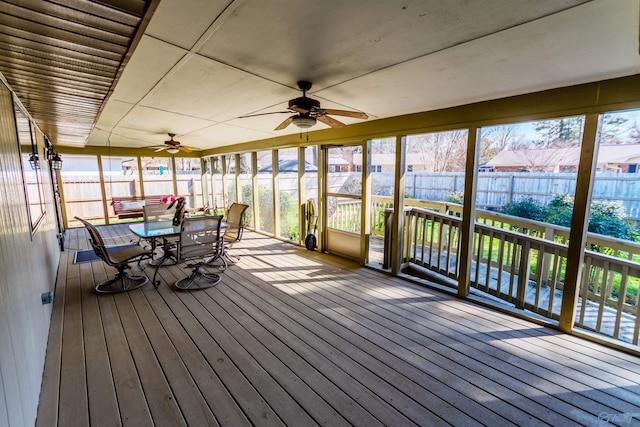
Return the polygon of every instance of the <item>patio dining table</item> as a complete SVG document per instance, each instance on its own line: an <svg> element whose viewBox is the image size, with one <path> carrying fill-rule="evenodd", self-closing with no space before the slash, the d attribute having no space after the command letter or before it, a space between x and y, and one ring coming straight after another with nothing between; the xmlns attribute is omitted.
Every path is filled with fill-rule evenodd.
<svg viewBox="0 0 640 427"><path fill-rule="evenodd" d="M133 223L129 225L130 231L141 238L152 242L153 250L156 247L155 240L161 238L163 239L163 252L167 254L169 242L168 238L180 236L181 230L181 225L174 225L172 220L168 220L166 221L158 221ZM164 254L160 257L149 261L149 264L156 267L153 280L155 286L155 280L158 268L166 259ZM221 232L220 237L221 238L225 229L229 227L226 222L221 222L220 227Z"/></svg>

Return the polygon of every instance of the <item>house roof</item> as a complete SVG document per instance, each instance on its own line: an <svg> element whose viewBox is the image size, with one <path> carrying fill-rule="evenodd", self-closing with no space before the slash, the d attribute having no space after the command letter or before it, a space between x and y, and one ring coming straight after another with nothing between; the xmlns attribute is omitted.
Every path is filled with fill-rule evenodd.
<svg viewBox="0 0 640 427"><path fill-rule="evenodd" d="M294 3L282 0L212 0L208 1L156 0L117 2L131 9L107 6L116 2L82 2L93 10L78 12L75 0L48 2L1 2L0 37L4 54L0 56L0 71L16 91L40 127L55 145L81 146L145 147L162 143L172 131L184 145L211 148L299 133L299 129L292 125L281 131L273 130L286 116L287 101L301 95L295 84L300 79L314 83L308 95L320 101L323 108L363 111L373 120L636 74L640 69L637 37L640 9L638 1L578 0L531 1L527 0L385 0L331 0ZM311 139L314 130L327 129L327 124L319 123L309 130ZM348 125L363 120L335 116ZM256 113L276 113L245 118Z"/></svg>
<svg viewBox="0 0 640 427"><path fill-rule="evenodd" d="M580 147L569 147L566 148L532 149L528 150L505 150L500 152L492 159L486 163L486 166L497 167L544 167L567 166L574 166L579 163L580 151ZM597 161L598 165L611 164L619 164L636 163L640 154L640 144L626 144L624 145L603 145L599 147L598 156Z"/></svg>

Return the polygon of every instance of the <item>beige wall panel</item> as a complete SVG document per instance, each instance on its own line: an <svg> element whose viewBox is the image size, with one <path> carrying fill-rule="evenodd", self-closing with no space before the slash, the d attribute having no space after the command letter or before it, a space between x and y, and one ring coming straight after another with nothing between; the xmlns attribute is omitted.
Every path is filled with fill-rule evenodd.
<svg viewBox="0 0 640 427"><path fill-rule="evenodd" d="M31 234L27 209L10 92L4 85L0 85L0 175L0 187L2 191L2 202L0 208L0 364L1 379L0 398L6 402L6 420L0 418L0 424L6 424L10 426L33 425L35 421L41 383L52 305L41 305L40 294L54 289L56 272L60 253L57 246L55 217L53 209L53 195L46 161L42 162L43 185L48 214L37 231ZM41 160L45 158L43 136L38 134Z"/></svg>

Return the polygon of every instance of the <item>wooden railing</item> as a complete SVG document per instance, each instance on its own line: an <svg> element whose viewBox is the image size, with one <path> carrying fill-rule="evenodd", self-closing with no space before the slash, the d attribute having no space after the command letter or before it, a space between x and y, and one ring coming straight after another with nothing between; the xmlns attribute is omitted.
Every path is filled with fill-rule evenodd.
<svg viewBox="0 0 640 427"><path fill-rule="evenodd" d="M471 282L472 287L524 309L555 320L559 319L566 269L568 245L555 237L564 238L566 229L498 214L481 212L475 227ZM637 285L640 281L640 263L634 261L640 253L640 244L590 234L587 243L623 255L625 259L589 250L585 252L576 325L609 336L638 345L639 333ZM458 280L459 268L460 217L443 212L410 206L405 211L405 238L404 261ZM442 206L443 211L454 212L447 206Z"/></svg>
<svg viewBox="0 0 640 427"><path fill-rule="evenodd" d="M566 270L569 228L478 209L476 215L471 281L471 287L521 308L554 320L559 320ZM588 233L576 323L580 327L638 345L640 329L637 286L640 282L640 244L619 239ZM405 199L404 262L416 265L455 280L459 277L459 253L462 206L454 203ZM330 227L356 231L353 224L361 221L361 200L340 199L337 203ZM393 208L393 197L373 196L371 206L371 235L385 237L385 211ZM385 247L384 254L390 254L390 248ZM387 246L392 239L384 239Z"/></svg>

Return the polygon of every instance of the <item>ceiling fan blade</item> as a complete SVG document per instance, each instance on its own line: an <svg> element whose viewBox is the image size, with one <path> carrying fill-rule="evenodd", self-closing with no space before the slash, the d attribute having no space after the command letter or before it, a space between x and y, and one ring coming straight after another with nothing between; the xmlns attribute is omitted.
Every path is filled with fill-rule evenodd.
<svg viewBox="0 0 640 427"><path fill-rule="evenodd" d="M279 125L273 130L281 130L285 128L291 124L294 116L291 116L286 119Z"/></svg>
<svg viewBox="0 0 640 427"><path fill-rule="evenodd" d="M251 114L237 117L240 118L247 118L261 116L265 115L278 114L289 114L292 112L290 111L279 111L275 112L271 112L263 113Z"/></svg>
<svg viewBox="0 0 640 427"><path fill-rule="evenodd" d="M305 114L310 112L310 110L305 109L294 106L289 107L290 110L300 113Z"/></svg>
<svg viewBox="0 0 640 427"><path fill-rule="evenodd" d="M192 151L191 147L181 145L177 147L178 149L186 153L191 153L193 150Z"/></svg>
<svg viewBox="0 0 640 427"><path fill-rule="evenodd" d="M324 109L324 112L327 114L342 116L346 117L350 117L362 119L368 119L368 115L362 112L352 111L342 110L328 109Z"/></svg>
<svg viewBox="0 0 640 427"><path fill-rule="evenodd" d="M169 148L169 147L165 145L166 146L158 146L152 147L150 148L155 148L154 152L159 152L164 150L168 148Z"/></svg>
<svg viewBox="0 0 640 427"><path fill-rule="evenodd" d="M326 124L332 127L333 128L340 128L345 126L345 124L326 115L322 115L317 117L317 120Z"/></svg>

